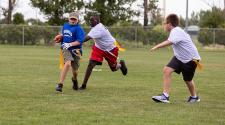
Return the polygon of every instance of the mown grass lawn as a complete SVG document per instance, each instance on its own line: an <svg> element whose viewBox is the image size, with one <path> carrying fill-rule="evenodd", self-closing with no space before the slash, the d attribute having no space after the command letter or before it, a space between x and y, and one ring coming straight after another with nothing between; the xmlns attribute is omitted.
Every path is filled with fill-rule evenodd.
<svg viewBox="0 0 225 125"><path fill-rule="evenodd" d="M59 76L58 61L59 49L56 47L12 46L0 45L0 121L0 125L93 125L191 125L225 125L225 51L211 51L201 50L200 54L203 60L204 67L204 71L197 71L194 79L196 83L198 94L201 98L201 102L197 104L187 104L186 101L189 95L188 91L182 79L181 75L173 74L173 79L170 97L171 104L162 104L156 103L151 100L151 96L160 94L162 90L162 67L167 64L173 54L172 50L162 49L151 54L145 48L132 48L120 53L120 58L125 59L129 70L127 76L123 76L120 71L112 73L105 62L102 66L95 67L102 71L94 71L90 79L86 90L81 92L72 90L71 73L67 77L63 90L63 94L55 93L55 87ZM85 47L80 69L79 73L79 85L82 82L87 64L90 51L89 47Z"/></svg>

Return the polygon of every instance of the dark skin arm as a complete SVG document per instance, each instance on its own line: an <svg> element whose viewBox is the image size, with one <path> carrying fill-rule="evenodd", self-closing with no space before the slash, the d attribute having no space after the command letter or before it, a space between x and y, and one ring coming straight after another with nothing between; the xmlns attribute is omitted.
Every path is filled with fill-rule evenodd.
<svg viewBox="0 0 225 125"><path fill-rule="evenodd" d="M91 39L93 39L89 36L85 36L84 42L86 42Z"/></svg>

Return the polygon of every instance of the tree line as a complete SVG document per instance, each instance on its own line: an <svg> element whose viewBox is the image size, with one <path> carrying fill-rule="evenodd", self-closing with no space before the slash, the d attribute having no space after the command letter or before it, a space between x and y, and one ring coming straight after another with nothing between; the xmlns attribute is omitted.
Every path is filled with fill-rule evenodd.
<svg viewBox="0 0 225 125"><path fill-rule="evenodd" d="M138 36L137 40L142 41L144 45L149 44L153 44L159 42L167 37L167 34L163 30L162 24L164 18L161 13L162 10L158 7L159 0L143 0L139 5L139 9L144 9L143 14L139 11L133 10L132 4L138 0L89 0L88 2L83 0L31 0L31 6L37 8L49 19L45 22L35 19L24 20L24 16L20 13L16 13L12 15L13 10L17 4L18 0L8 0L9 6L5 8L1 7L3 14L4 18L0 22L5 24L28 25L30 24L35 25L44 25L59 26L68 21L64 15L73 11L80 10L81 14L84 15L84 20L81 25L85 26L89 25L88 21L90 17L93 13L101 15L101 21L104 25L112 27L115 26L136 26L140 27L144 26L144 28L137 28ZM198 13L192 12L191 16L189 19L189 25L196 25L202 28L225 28L225 10L217 7L213 5L210 10L202 10ZM225 45L225 31L213 31L202 29L198 33L198 41L204 45L212 44L216 41L221 44ZM128 40L132 41L134 30L129 30L123 31L123 29L118 29L113 32L122 34L126 36ZM143 25L138 22L132 19L136 16L144 16ZM185 22L184 18L180 15L180 26L185 28ZM2 39L3 43L9 43L10 40ZM26 32L33 32L28 29ZM34 40L39 38L34 38L30 40ZM123 36L119 36L119 37L123 39ZM46 39L46 43L48 43L48 39ZM38 36L37 33L34 37ZM214 35L215 38L211 37Z"/></svg>
<svg viewBox="0 0 225 125"><path fill-rule="evenodd" d="M30 0L32 6L39 9L47 18L47 22L42 22L36 19L29 19L25 21L23 14L19 13L12 14L18 0L8 0L8 7L2 7L0 8L2 12L4 17L1 21L1 23L10 24L24 24L29 23L41 25L45 24L48 25L61 25L68 20L64 16L65 13L69 13L73 11L80 10L84 16L84 24L87 24L89 17L94 13L99 13L101 16L101 22L107 26L122 24L141 25L138 21L134 21L132 17L144 16L143 25L146 26L155 26L162 23L164 17L162 16L161 11L162 11L157 5L160 0L144 0L139 4L139 8L144 10L143 14L139 11L133 10L132 4L138 0L89 0L88 2L83 0ZM225 28L225 9L218 8L212 5L211 10L201 11L197 13L192 12L191 17L189 19L189 25L197 25L201 27L214 28ZM180 16L180 23L184 28L185 22L184 18Z"/></svg>

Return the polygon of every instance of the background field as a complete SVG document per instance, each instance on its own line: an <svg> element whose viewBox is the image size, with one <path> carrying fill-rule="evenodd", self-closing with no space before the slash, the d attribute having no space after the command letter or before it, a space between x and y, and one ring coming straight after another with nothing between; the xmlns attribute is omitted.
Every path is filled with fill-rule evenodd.
<svg viewBox="0 0 225 125"><path fill-rule="evenodd" d="M159 50L153 54L149 54L148 49L129 49L125 52L120 52L120 58L125 59L129 70L128 75L124 77L120 71L112 74L106 63L95 69L102 69L102 71L94 71L89 81L87 90L81 92L73 91L71 87L71 72L65 83L63 94L56 93L54 89L59 76L58 61L59 50L57 47L9 46L0 45L0 125L64 125L155 125L225 125L225 51L211 51L201 50L200 53L203 60L204 67L204 71L197 71L195 78L198 93L201 98L201 102L197 104L187 104L186 101L189 94L187 89L180 76L173 73L173 81L171 91L171 104L161 104L155 103L151 100L151 96L160 94L162 89L162 68L169 60L173 55L172 50L166 49ZM81 84L87 64L90 50L87 46L84 50L84 55L81 64L79 81Z"/></svg>

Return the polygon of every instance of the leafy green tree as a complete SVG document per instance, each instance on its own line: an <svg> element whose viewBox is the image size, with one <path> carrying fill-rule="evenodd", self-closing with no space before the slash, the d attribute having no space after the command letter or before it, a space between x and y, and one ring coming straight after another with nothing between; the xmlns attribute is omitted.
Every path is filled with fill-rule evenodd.
<svg viewBox="0 0 225 125"><path fill-rule="evenodd" d="M155 4L159 1L157 0L149 0L149 3L148 8L151 15L150 21L151 23L151 25L155 26L161 24L162 24L163 18L161 14L161 10L159 9L157 4Z"/></svg>
<svg viewBox="0 0 225 125"><path fill-rule="evenodd" d="M216 7L212 7L212 10L202 11L201 11L199 15L200 15L200 26L202 27L213 28L217 28L222 27L225 22L225 13L221 9Z"/></svg>
<svg viewBox="0 0 225 125"><path fill-rule="evenodd" d="M204 28L224 28L225 26L225 14L223 10L219 8L215 7L211 7L213 8L210 10L205 11L201 11L199 14L200 18L200 26ZM223 30L207 29L202 29L199 31L198 40L198 41L204 45L208 45L216 43L218 44L225 45L225 32Z"/></svg>
<svg viewBox="0 0 225 125"><path fill-rule="evenodd" d="M32 7L33 6L39 8L41 12L48 16L48 23L51 25L62 25L66 20L63 16L63 14L72 12L76 10L80 10L84 5L84 4L83 0L31 0Z"/></svg>
<svg viewBox="0 0 225 125"><path fill-rule="evenodd" d="M13 24L24 24L25 23L23 14L21 13L15 13L13 16Z"/></svg>
<svg viewBox="0 0 225 125"><path fill-rule="evenodd" d="M199 14L198 13L192 12L191 15L191 19L190 17L189 24L192 25L199 25L200 17L199 19Z"/></svg>
<svg viewBox="0 0 225 125"><path fill-rule="evenodd" d="M185 20L181 15L179 18L179 24L181 27L185 27Z"/></svg>
<svg viewBox="0 0 225 125"><path fill-rule="evenodd" d="M153 26L159 24L161 24L163 20L163 18L161 14L160 13L161 10L159 9L157 4L158 0L144 0L143 3L144 1L143 5L144 13L144 27L148 26L149 22L150 19L150 24ZM150 17L148 16L149 14L150 12Z"/></svg>
<svg viewBox="0 0 225 125"><path fill-rule="evenodd" d="M41 21L42 20L36 19L31 18L26 20L26 24L31 25L46 25L46 23Z"/></svg>
<svg viewBox="0 0 225 125"><path fill-rule="evenodd" d="M151 25L155 26L158 25L159 25L163 23L163 17L162 17L160 9L157 9L153 15L152 14Z"/></svg>
<svg viewBox="0 0 225 125"><path fill-rule="evenodd" d="M132 10L131 6L135 0L95 0L85 4L86 14L87 14L84 19L85 19L86 22L90 22L89 21L90 16L94 13L98 13L100 14L101 22L106 25L109 26L114 24L118 22L119 21L127 21L131 20L131 16L132 17L135 15L139 15L139 13Z"/></svg>
<svg viewBox="0 0 225 125"><path fill-rule="evenodd" d="M12 22L12 13L16 5L17 1L18 0L8 0L8 7L4 8L6 7L2 7L0 6L1 11L2 9L3 15L4 17L5 15L5 19L3 21L7 24L11 24Z"/></svg>

